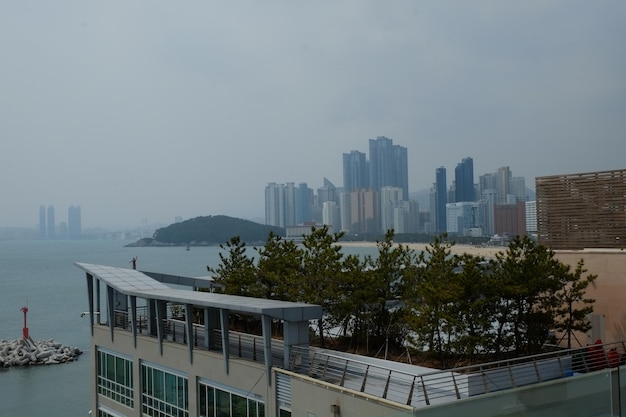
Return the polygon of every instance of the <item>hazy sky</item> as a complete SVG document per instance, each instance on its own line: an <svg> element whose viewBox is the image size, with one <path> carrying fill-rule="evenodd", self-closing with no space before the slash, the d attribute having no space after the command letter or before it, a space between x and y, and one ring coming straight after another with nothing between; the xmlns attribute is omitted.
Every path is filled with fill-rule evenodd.
<svg viewBox="0 0 626 417"><path fill-rule="evenodd" d="M0 226L36 226L40 205L55 205L57 221L66 220L68 205L82 205L83 228L141 225L141 221L171 223L178 214L184 218L222 214L247 218L264 216L264 189L268 182L305 182L316 190L325 178L342 187L342 154L355 149L369 154L368 139L383 135L408 148L410 192L431 187L436 167L446 166L451 184L456 164L464 157L473 156L475 177L507 165L533 189L536 176L626 168L626 1L400 1L337 0L333 1L24 1L4 1L0 6Z"/></svg>

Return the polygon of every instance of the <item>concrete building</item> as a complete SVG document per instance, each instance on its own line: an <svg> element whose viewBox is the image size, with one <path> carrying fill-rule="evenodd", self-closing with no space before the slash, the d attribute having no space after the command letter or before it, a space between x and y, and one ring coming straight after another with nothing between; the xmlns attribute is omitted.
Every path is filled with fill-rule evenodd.
<svg viewBox="0 0 626 417"><path fill-rule="evenodd" d="M233 416L250 417L331 416L336 417L423 416L478 415L486 417L541 416L586 416L619 415L624 408L620 395L626 388L626 379L618 364L614 368L608 352L624 355L624 344L596 345L593 355L588 348L558 351L521 359L440 371L412 365L309 346L310 321L319 319L323 314L321 306L212 293L211 279L185 277L91 264L75 263L86 275L89 323L91 339L89 354L92 372L90 377L92 414L101 417L209 417ZM232 317L246 317L259 324L259 335L230 329ZM282 338L271 338L277 329L282 329ZM207 291L191 290L205 287Z"/></svg>
<svg viewBox="0 0 626 417"><path fill-rule="evenodd" d="M47 212L46 227L47 229L46 236L48 239L52 239L56 238L56 232L55 211L54 206L50 205L47 208Z"/></svg>
<svg viewBox="0 0 626 417"><path fill-rule="evenodd" d="M525 202L520 202L515 204L496 204L494 207L494 234L502 236L507 235L511 237L518 236L524 236L526 233L526 225Z"/></svg>
<svg viewBox="0 0 626 417"><path fill-rule="evenodd" d="M343 153L343 186L345 192L351 192L369 188L369 165L366 158L366 154L355 150L354 150L349 153Z"/></svg>
<svg viewBox="0 0 626 417"><path fill-rule="evenodd" d="M393 145L393 140L384 136L380 136L375 139L369 139L369 161L370 177L369 186L379 193L384 186L400 187L403 191L403 199L407 201L409 197L408 182L408 159L407 148L399 145Z"/></svg>
<svg viewBox="0 0 626 417"><path fill-rule="evenodd" d="M479 237L484 235L485 221L485 204L481 202L457 202L453 203L448 203L446 206L448 234Z"/></svg>
<svg viewBox="0 0 626 417"><path fill-rule="evenodd" d="M434 187L434 219L431 213L431 220L435 225L435 234L441 234L447 231L446 205L448 201L447 196L447 186L446 167L440 167L436 169L436 179Z"/></svg>
<svg viewBox="0 0 626 417"><path fill-rule="evenodd" d="M536 177L537 225L539 242L553 249L614 248L623 249L626 241L626 170L607 171L540 177Z"/></svg>
<svg viewBox="0 0 626 417"><path fill-rule="evenodd" d="M403 192L401 188L395 187L387 186L381 188L380 195L380 208L381 228L381 232L385 234L387 230L398 230L394 218L396 209L402 205L403 199Z"/></svg>
<svg viewBox="0 0 626 417"><path fill-rule="evenodd" d="M283 228L296 225L296 190L293 182L283 184L269 183L265 189L265 221L266 225L277 226Z"/></svg>
<svg viewBox="0 0 626 417"><path fill-rule="evenodd" d="M466 157L459 163L457 165L455 169L455 202L471 202L476 201L474 189L474 180L473 159L470 157Z"/></svg>
<svg viewBox="0 0 626 417"><path fill-rule="evenodd" d="M80 237L82 233L81 208L80 206L70 206L68 209L68 227L67 234L70 239L75 239Z"/></svg>
<svg viewBox="0 0 626 417"><path fill-rule="evenodd" d="M526 220L525 218L526 226L526 233L531 236L536 237L537 235L537 213L536 200L531 201L525 201L525 212Z"/></svg>

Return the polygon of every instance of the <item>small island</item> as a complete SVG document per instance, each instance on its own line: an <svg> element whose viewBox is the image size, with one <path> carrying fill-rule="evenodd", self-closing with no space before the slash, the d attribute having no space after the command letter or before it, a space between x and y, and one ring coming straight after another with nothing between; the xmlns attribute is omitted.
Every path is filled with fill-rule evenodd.
<svg viewBox="0 0 626 417"><path fill-rule="evenodd" d="M156 230L152 238L143 238L133 243L127 244L126 247L157 247L180 246L213 246L221 244L238 235L243 241L252 243L257 242L261 244L265 242L270 231L279 236L285 236L285 229L280 227L264 225L252 221L221 215L214 216L202 216L177 223Z"/></svg>

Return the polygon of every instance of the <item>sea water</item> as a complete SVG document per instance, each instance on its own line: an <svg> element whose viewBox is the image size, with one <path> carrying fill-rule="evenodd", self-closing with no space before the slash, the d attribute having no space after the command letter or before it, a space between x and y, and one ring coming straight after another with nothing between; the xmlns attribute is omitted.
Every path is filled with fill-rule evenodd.
<svg viewBox="0 0 626 417"><path fill-rule="evenodd" d="M89 415L91 392L90 345L89 322L88 316L81 317L81 313L88 310L87 285L84 271L75 266L74 262L92 263L125 268L131 268L131 258L137 257L137 269L147 271L194 277L207 276L207 265L217 267L220 261L219 254L227 254L218 247L193 247L186 251L184 247L144 247L140 248L124 247L129 242L108 240L73 241L51 240L35 241L0 241L0 339L11 340L21 338L24 321L22 307L28 307L27 326L32 340L54 340L59 343L80 349L83 353L77 361L65 364L0 369L0 417L85 417ZM346 248L341 251L345 254L376 254L375 248ZM257 255L253 248L249 248L250 257Z"/></svg>

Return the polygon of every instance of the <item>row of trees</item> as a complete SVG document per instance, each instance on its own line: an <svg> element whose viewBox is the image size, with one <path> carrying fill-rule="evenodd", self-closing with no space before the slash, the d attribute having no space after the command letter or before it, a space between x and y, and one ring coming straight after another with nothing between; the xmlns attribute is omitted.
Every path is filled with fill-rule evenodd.
<svg viewBox="0 0 626 417"><path fill-rule="evenodd" d="M585 298L586 287L596 279L596 275L587 274L582 259L574 270L555 259L555 253L527 237L516 237L505 250L489 260L469 254L457 255L452 253L453 242L444 235L436 237L424 252L417 252L402 244L393 243L393 230L386 234L384 241L377 242L378 255L361 258L355 255L343 255L340 243L342 233L330 234L327 227L321 227L304 236L301 245L270 233L264 246L254 248L258 257L252 256L244 243L237 235L221 246L220 263L216 268L208 267L217 282L223 285L226 293L232 294L311 303L323 306L325 313L319 324L320 343L323 347L329 329L340 329L341 336L352 348L407 347L437 355L441 360L452 357L475 359L477 355L492 354L497 358L512 354L532 354L540 351L552 330L564 335L571 346L571 334L589 330L588 314L592 312L594 300Z"/></svg>

